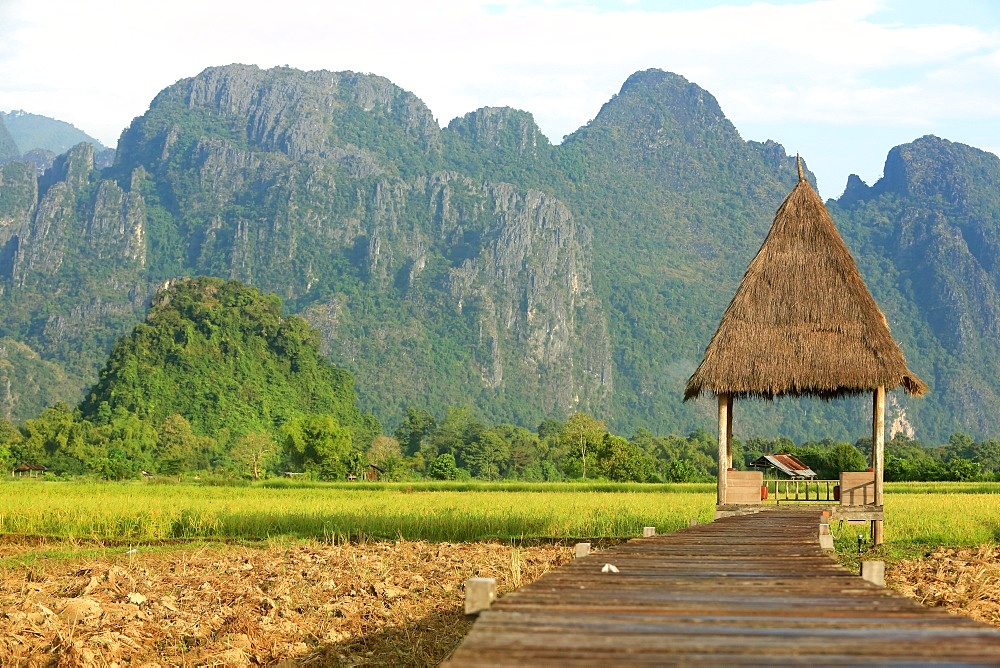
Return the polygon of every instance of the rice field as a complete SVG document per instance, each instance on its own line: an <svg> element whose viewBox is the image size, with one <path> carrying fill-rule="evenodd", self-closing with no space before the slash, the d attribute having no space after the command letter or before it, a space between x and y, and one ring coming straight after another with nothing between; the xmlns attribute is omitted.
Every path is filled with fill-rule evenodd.
<svg viewBox="0 0 1000 668"><path fill-rule="evenodd" d="M282 537L319 539L325 542L398 539L456 542L496 539L507 540L539 540L584 538L625 538L640 535L644 526L655 526L662 534L688 525L690 519L708 522L714 513L714 492L706 485L638 486L576 485L474 485L408 484L358 485L315 484L227 487L175 484L17 481L0 484L0 533L65 539L128 542L150 542L180 539L259 541Z"/></svg>
<svg viewBox="0 0 1000 668"><path fill-rule="evenodd" d="M712 484L668 485L611 484L433 483L340 484L272 482L246 486L217 486L190 484L25 481L0 482L0 534L103 542L136 543L181 540L225 540L261 541L285 537L330 542L403 539L432 541L622 539L641 535L643 526L653 526L662 534L687 526L690 520L712 521L716 494ZM969 546L1000 541L1000 484L971 483L887 484L886 501L886 543L894 546L940 545ZM856 535L859 526L834 527L840 543Z"/></svg>
<svg viewBox="0 0 1000 668"><path fill-rule="evenodd" d="M715 485L521 484L513 483L333 484L280 481L238 486L152 482L115 483L9 480L0 483L0 605L0 655L2 664L108 665L126 660L191 665L271 664L436 665L453 651L472 623L462 614L462 584L467 577L495 577L502 593L570 560L574 539L611 542L640 535L644 526L655 526L661 534L714 517ZM866 547L864 559L886 559L889 585L919 600L997 623L996 543L1000 541L1000 484L887 485L885 548ZM857 569L856 538L868 525L834 524L841 564Z"/></svg>

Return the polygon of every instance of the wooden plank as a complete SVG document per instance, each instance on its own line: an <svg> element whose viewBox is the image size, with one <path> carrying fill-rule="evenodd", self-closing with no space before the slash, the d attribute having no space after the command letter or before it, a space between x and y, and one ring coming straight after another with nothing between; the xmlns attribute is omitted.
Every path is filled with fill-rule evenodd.
<svg viewBox="0 0 1000 668"><path fill-rule="evenodd" d="M654 538L636 540L573 561L497 601L491 609L482 613L468 636L446 665L463 666L727 664L899 665L942 664L1000 665L1000 630L938 609L926 608L843 569L821 551L818 540L820 511L792 509L727 518ZM614 563L618 573L601 573L602 565Z"/></svg>
<svg viewBox="0 0 1000 668"><path fill-rule="evenodd" d="M763 473L759 471L728 471L726 497L729 504L759 504L761 500L761 488L763 484Z"/></svg>
<svg viewBox="0 0 1000 668"><path fill-rule="evenodd" d="M832 519L839 520L884 520L884 509L873 506L858 506L852 507L846 506L844 507L835 507L832 511Z"/></svg>
<svg viewBox="0 0 1000 668"><path fill-rule="evenodd" d="M875 486L876 476L874 472L845 472L840 473L840 506L879 506L876 502Z"/></svg>

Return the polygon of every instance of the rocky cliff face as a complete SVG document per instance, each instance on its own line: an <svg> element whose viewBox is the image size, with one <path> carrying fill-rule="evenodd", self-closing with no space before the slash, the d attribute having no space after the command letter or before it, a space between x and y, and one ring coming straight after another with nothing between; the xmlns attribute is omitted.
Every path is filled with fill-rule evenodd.
<svg viewBox="0 0 1000 668"><path fill-rule="evenodd" d="M745 143L710 93L676 74L655 70L634 73L588 125L569 136L559 148L559 164L573 185L571 204L583 222L594 231L596 289L608 308L615 374L614 413L658 431L690 431L705 424L700 405L682 403L683 387L699 360L745 268L763 240L777 207L798 178L794 162L778 143ZM780 416L753 415L753 422L783 427Z"/></svg>
<svg viewBox="0 0 1000 668"><path fill-rule="evenodd" d="M469 303L476 309L481 346L489 349L490 355L482 366L481 377L486 387L496 391L504 385L505 366L508 376L537 378L550 391L540 396L545 414L563 414L581 406L601 406L612 391L610 348L601 305L592 288L589 230L578 225L566 205L536 190L521 194L509 183L483 186L493 224L485 230L482 252L449 271L449 292L459 310Z"/></svg>
<svg viewBox="0 0 1000 668"><path fill-rule="evenodd" d="M147 253L145 238L146 213L141 195L121 188L115 181L95 178L93 146L84 142L58 158L40 178L31 162L15 161L0 167L0 298L5 316L1 334L12 338L10 350L31 351L7 358L7 380L14 379L12 390L7 393L8 412L20 419L36 415L43 397L74 400L89 382L94 369L101 363L112 340L134 322L150 290L143 276ZM56 379L53 387L39 387L38 378ZM46 367L55 361L60 365L58 373Z"/></svg>
<svg viewBox="0 0 1000 668"><path fill-rule="evenodd" d="M23 211L27 214L16 236L18 248L10 273L16 286L20 287L59 275L68 261L72 266L83 262L115 275L118 271L144 267L147 252L144 239L145 209L141 195L125 191L112 180L98 181L96 191L91 187L90 178L94 170L94 148L84 142L58 158L39 181L39 196L36 208L31 201L33 188L24 185Z"/></svg>
<svg viewBox="0 0 1000 668"><path fill-rule="evenodd" d="M17 422L22 415L36 417L47 407L59 402L72 405L78 402L80 394L79 379L68 376L62 365L41 359L38 353L25 344L9 338L0 338L0 419Z"/></svg>
<svg viewBox="0 0 1000 668"><path fill-rule="evenodd" d="M263 71L253 66L235 65L207 69L196 77L180 81L157 95L149 112L126 130L119 148L121 162L155 158L167 161L173 151L185 148L176 142L221 135L261 151L277 153L295 161L312 158L342 160L353 148L391 155L405 150L440 153L440 131L429 110L418 98L381 77L350 72L304 72L283 68Z"/></svg>
<svg viewBox="0 0 1000 668"><path fill-rule="evenodd" d="M490 164L506 163L510 166L518 165L522 170L552 153L552 145L541 132L530 113L506 107L485 107L453 120L448 126L448 133L455 136L466 148L476 154L479 162Z"/></svg>
<svg viewBox="0 0 1000 668"><path fill-rule="evenodd" d="M577 225L565 204L538 191L521 191L508 184L477 183L453 172L438 172L409 184L382 182L375 188L370 215L360 221L360 258L369 281L365 293L392 294L405 303L390 326L361 295L335 295L307 308L303 315L324 333L324 341L332 356L362 370L364 359L378 362L358 385L361 395L397 392L400 379L415 389L409 404L431 395L453 405L469 402L470 392L508 404L504 419L523 419L529 402L542 414L561 414L579 408L594 409L604 404L611 390L609 339L601 306L592 289L589 231ZM467 385L456 387L442 380L455 372Z"/></svg>
<svg viewBox="0 0 1000 668"><path fill-rule="evenodd" d="M475 400L486 415L496 415L495 403L505 401L502 417L528 423L576 408L599 409L611 394L610 349L605 315L591 285L591 234L558 198L525 188L445 169L446 138L421 100L378 76L233 66L214 68L165 90L123 136L115 169L121 174L140 169L154 187L143 187L155 250L148 261L155 276L181 271L238 278L283 296L323 332L327 352L357 375L361 399L389 421L408 404L423 405L428 393L453 406ZM540 136L528 114L481 111L468 119L472 145L499 141L513 131L518 152L531 152ZM416 365L413 347L423 349Z"/></svg>
<svg viewBox="0 0 1000 668"><path fill-rule="evenodd" d="M19 265L23 256L21 248L22 241L28 234L38 204L38 184L34 170L30 164L15 162L0 166L0 250L0 278L4 279L0 286L0 290L6 290L13 278L15 265Z"/></svg>

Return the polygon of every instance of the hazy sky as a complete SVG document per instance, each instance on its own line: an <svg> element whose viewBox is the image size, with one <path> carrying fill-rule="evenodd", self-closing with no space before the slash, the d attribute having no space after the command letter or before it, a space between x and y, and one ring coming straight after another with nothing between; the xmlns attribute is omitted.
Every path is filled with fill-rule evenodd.
<svg viewBox="0 0 1000 668"><path fill-rule="evenodd" d="M508 105L532 112L543 132L555 143L592 119L632 72L655 67L680 74L711 92L745 139L779 141L791 155L799 151L816 174L823 196L839 197L850 172L871 183L880 178L887 150L928 133L1000 153L1000 3L990 0L841 0L746 2L623 0L283 0L279 2L254 0L0 0L0 110L22 109L68 121L110 146L161 89L208 67L239 62L304 69L350 70L380 74L424 100L441 124L482 106Z"/></svg>

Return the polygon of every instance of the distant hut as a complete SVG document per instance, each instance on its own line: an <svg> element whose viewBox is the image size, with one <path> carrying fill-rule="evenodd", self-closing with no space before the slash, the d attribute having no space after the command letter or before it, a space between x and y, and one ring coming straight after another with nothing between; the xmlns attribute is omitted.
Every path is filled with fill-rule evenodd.
<svg viewBox="0 0 1000 668"><path fill-rule="evenodd" d="M47 471L47 467L43 465L31 463L23 463L12 469L12 476L18 477L22 477L26 475L33 478L38 477L43 473Z"/></svg>
<svg viewBox="0 0 1000 668"><path fill-rule="evenodd" d="M727 473L732 465L732 407L734 398L772 398L778 396L813 396L826 399L871 392L873 396L873 439L874 503L881 519L883 465L885 392L901 386L912 395L921 396L928 386L909 370L899 347L890 334L887 320L873 299L821 199L806 180L798 160L799 181L777 211L770 232L749 267L706 350L704 358L687 383L685 401L708 391L717 394L719 423L719 465L718 506L727 505ZM876 542L881 542L882 520L872 521Z"/></svg>
<svg viewBox="0 0 1000 668"><path fill-rule="evenodd" d="M797 458L790 454L774 454L770 455L764 455L751 462L750 467L754 468L771 470L781 474L791 479L811 479L815 478L817 474L808 466Z"/></svg>
<svg viewBox="0 0 1000 668"><path fill-rule="evenodd" d="M360 479L369 482L375 482L379 480L380 475L385 474L385 469L375 464L369 464L359 472L361 473ZM347 481L356 481L360 478L358 474L352 472L347 477Z"/></svg>

